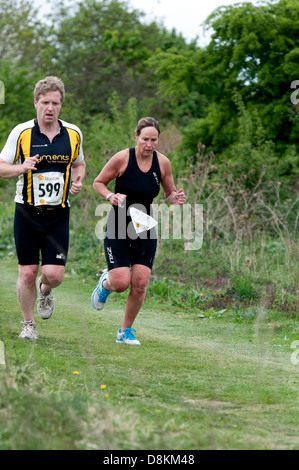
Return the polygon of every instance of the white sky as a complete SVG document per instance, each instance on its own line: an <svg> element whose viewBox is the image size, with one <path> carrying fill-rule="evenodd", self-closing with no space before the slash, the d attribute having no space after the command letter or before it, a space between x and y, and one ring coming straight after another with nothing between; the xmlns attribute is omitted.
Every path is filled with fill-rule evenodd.
<svg viewBox="0 0 299 470"><path fill-rule="evenodd" d="M178 33L182 33L183 36L188 42L198 37L198 46L205 46L209 41L209 34L204 32L202 24L213 11L220 6L225 6L240 3L263 4L266 2L259 0L147 0L127 0L132 7L140 10L147 14L145 20L161 20L165 27L169 30L175 28Z"/></svg>

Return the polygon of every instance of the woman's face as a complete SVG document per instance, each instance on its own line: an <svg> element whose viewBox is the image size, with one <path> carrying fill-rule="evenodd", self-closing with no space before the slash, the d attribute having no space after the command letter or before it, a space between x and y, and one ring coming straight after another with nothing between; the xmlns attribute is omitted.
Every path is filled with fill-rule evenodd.
<svg viewBox="0 0 299 470"><path fill-rule="evenodd" d="M137 153L138 151L141 156L148 156L152 155L158 143L158 139L159 135L158 131L155 127L151 126L142 129L139 136L135 134L136 135L137 147Z"/></svg>

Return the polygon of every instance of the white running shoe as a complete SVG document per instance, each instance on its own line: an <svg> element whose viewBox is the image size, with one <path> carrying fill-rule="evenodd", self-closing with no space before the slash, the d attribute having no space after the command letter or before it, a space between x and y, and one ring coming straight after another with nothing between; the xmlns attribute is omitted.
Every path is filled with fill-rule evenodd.
<svg viewBox="0 0 299 470"><path fill-rule="evenodd" d="M39 315L42 319L47 319L51 317L54 311L54 301L51 289L48 293L42 293L41 290L41 278L39 278L38 283L39 293L39 297L37 306L37 310Z"/></svg>
<svg viewBox="0 0 299 470"><path fill-rule="evenodd" d="M132 328L127 328L123 331L121 331L121 329L118 330L117 335L116 342L119 343L134 345L140 345L140 343L135 337L133 333L137 331Z"/></svg>
<svg viewBox="0 0 299 470"><path fill-rule="evenodd" d="M23 339L36 340L38 337L36 330L36 326L33 320L31 320L29 321L20 322L24 324L23 325L22 330L19 336L19 338Z"/></svg>

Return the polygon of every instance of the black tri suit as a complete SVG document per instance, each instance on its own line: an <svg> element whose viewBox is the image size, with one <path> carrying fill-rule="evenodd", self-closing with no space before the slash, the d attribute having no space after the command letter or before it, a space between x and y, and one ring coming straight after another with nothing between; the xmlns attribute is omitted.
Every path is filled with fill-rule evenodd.
<svg viewBox="0 0 299 470"><path fill-rule="evenodd" d="M158 194L160 189L161 175L157 152L153 151L153 156L151 168L146 172L141 171L138 165L136 158L135 148L130 148L128 166L122 175L116 178L115 187L115 193L125 194L127 196L124 201L123 207L113 205L108 216L106 231L104 242L105 254L109 270L120 267L129 267L135 264L140 264L152 268L154 260L157 244L157 237L155 228L137 234L132 222L129 209L133 207L140 210L148 215L152 215L152 210L151 205L153 200Z"/></svg>

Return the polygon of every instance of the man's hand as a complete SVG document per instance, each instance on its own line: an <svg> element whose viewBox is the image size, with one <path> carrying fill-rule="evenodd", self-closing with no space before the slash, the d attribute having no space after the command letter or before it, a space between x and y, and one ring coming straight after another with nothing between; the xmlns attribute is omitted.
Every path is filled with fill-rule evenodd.
<svg viewBox="0 0 299 470"><path fill-rule="evenodd" d="M26 158L23 164L19 166L22 168L22 173L24 174L31 170L32 171L34 171L38 168L34 167L36 166L39 160L39 156L37 153L37 155L30 157Z"/></svg>
<svg viewBox="0 0 299 470"><path fill-rule="evenodd" d="M77 176L76 178L72 183L70 190L70 194L75 195L79 193L81 191L82 187L82 178L81 176Z"/></svg>

